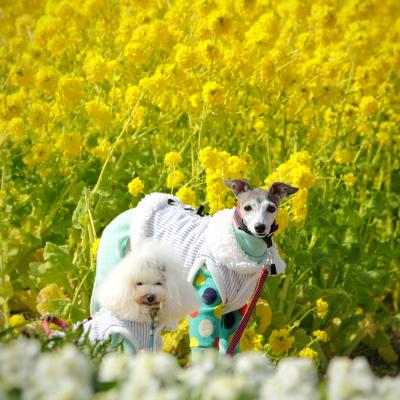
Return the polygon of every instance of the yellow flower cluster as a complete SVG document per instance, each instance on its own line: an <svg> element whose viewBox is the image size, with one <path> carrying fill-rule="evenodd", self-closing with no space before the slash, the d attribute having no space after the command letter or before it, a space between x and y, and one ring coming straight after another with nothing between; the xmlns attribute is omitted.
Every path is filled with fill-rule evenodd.
<svg viewBox="0 0 400 400"><path fill-rule="evenodd" d="M298 356L302 358L308 358L312 359L316 361L319 359L318 354L317 352L309 347L306 347L298 353Z"/></svg>
<svg viewBox="0 0 400 400"><path fill-rule="evenodd" d="M171 189L177 188L178 187L184 182L185 178L185 177L184 173L180 170L176 170L171 172L170 172L167 177L167 179L166 186Z"/></svg>
<svg viewBox="0 0 400 400"><path fill-rule="evenodd" d="M138 177L135 177L128 185L128 190L130 194L134 197L135 197L144 191L144 184L142 180Z"/></svg>
<svg viewBox="0 0 400 400"><path fill-rule="evenodd" d="M25 317L21 314L14 314L9 318L8 323L9 327L16 328L12 330L14 334L18 334L21 330L22 326L26 323L26 321Z"/></svg>
<svg viewBox="0 0 400 400"><path fill-rule="evenodd" d="M185 204L191 205L194 206L196 205L196 194L193 189L185 187L182 187L177 191L175 195Z"/></svg>
<svg viewBox="0 0 400 400"><path fill-rule="evenodd" d="M254 329L249 328L244 331L244 332L240 342L240 351L262 351L264 347L264 336L255 332Z"/></svg>
<svg viewBox="0 0 400 400"><path fill-rule="evenodd" d="M318 299L316 303L316 313L317 317L322 318L324 318L327 314L329 306L327 302L322 299Z"/></svg>
<svg viewBox="0 0 400 400"><path fill-rule="evenodd" d="M307 151L293 153L290 157L288 161L282 164L271 174L265 179L265 187L267 190L273 182L283 182L299 188L299 191L291 197L290 205L289 209L295 222L300 223L304 222L307 215L307 210L308 190L314 185L316 178L311 169L311 157ZM288 213L286 209L281 207L277 218L277 222L279 226L278 234L281 233L288 224Z"/></svg>
<svg viewBox="0 0 400 400"><path fill-rule="evenodd" d="M317 330L313 332L313 335L318 341L323 342L327 342L329 339L328 335L325 331L319 330Z"/></svg>
<svg viewBox="0 0 400 400"><path fill-rule="evenodd" d="M167 167L170 170L174 170L182 161L182 156L177 152L168 152L164 157L164 163Z"/></svg>
<svg viewBox="0 0 400 400"><path fill-rule="evenodd" d="M223 182L223 179L231 179L244 177L244 172L248 167L246 159L238 156L233 156L225 151L220 151L209 146L200 150L199 157L200 161L205 168L206 174L206 195L211 214L228 207L232 207L235 203L235 200L231 197L226 198L229 191Z"/></svg>
<svg viewBox="0 0 400 400"><path fill-rule="evenodd" d="M294 336L290 335L289 329L281 329L279 330L273 330L269 338L269 344L271 352L274 356L279 356L284 353L287 353L292 346L294 342Z"/></svg>
<svg viewBox="0 0 400 400"><path fill-rule="evenodd" d="M271 323L272 319L272 311L270 305L264 300L260 298L257 302L255 312L253 316L253 319L255 319L258 325L258 329L261 333L265 333L266 330Z"/></svg>

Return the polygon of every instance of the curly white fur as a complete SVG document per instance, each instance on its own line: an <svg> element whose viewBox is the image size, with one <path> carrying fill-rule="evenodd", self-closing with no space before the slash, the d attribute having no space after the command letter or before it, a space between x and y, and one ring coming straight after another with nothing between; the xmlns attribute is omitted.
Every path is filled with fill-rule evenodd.
<svg viewBox="0 0 400 400"><path fill-rule="evenodd" d="M132 252L128 253L108 275L99 290L99 300L101 305L117 316L130 321L145 322L150 322L150 307L139 300L148 293L154 294L161 305L158 320L159 324L172 328L178 323L180 319L196 308L197 304L195 292L191 284L187 281L178 259L168 250L155 240L148 239L136 244ZM137 282L142 283L139 287Z"/></svg>

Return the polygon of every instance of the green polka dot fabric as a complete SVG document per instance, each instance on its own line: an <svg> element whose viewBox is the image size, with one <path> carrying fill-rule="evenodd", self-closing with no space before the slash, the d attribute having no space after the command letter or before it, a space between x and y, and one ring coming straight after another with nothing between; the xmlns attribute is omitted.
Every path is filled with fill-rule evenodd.
<svg viewBox="0 0 400 400"><path fill-rule="evenodd" d="M240 322L242 317L242 309L224 314L222 314L223 305L221 296L218 290L217 286L210 273L206 268L200 268L194 278L193 285L200 299L200 307L190 314L189 323L190 346L193 354L211 348L219 349L220 353L225 353L230 341ZM238 345L235 352L240 350Z"/></svg>

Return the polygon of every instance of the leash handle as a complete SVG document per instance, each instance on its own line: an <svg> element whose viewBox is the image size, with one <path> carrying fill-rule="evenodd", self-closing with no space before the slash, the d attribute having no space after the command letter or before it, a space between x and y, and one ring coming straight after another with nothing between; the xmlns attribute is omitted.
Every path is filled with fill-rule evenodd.
<svg viewBox="0 0 400 400"><path fill-rule="evenodd" d="M260 272L259 278L254 292L250 302L240 323L237 329L234 334L225 354L229 357L232 357L235 349L241 338L248 322L256 306L256 304L261 294L265 281L268 277L270 273L268 266L265 264ZM272 266L275 264L271 264L271 268Z"/></svg>
<svg viewBox="0 0 400 400"><path fill-rule="evenodd" d="M54 317L50 315L45 315L43 318L42 325L43 329L47 335L49 335L53 332L50 326L50 322L56 325L62 329L62 330L66 330L69 326L67 322L60 319L56 317Z"/></svg>

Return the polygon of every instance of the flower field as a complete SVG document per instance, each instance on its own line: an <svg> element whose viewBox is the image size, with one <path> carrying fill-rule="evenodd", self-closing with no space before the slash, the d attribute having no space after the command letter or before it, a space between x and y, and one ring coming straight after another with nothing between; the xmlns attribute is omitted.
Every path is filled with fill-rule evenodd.
<svg viewBox="0 0 400 400"><path fill-rule="evenodd" d="M374 400L378 398L397 400L400 387L400 377L375 378L366 361L361 358L352 361L346 358L336 358L331 361L327 374L327 384L321 390L316 369L311 359L290 358L283 360L277 368L261 354L254 352L241 354L232 361L225 358L220 358L213 352L207 354L200 360L187 369L180 368L173 356L165 353L152 354L143 353L135 357L120 353L108 353L99 365L93 364L71 344L64 346L59 352L41 353L39 342L21 338L11 346L0 345L0 376L3 384L0 388L1 399L8 399L7 393L13 393L11 399L50 400L54 399L101 400L133 399L148 398L154 399L195 400L203 399L220 400L282 399L289 400L307 399L312 400L323 398L330 400L340 400L357 399Z"/></svg>
<svg viewBox="0 0 400 400"><path fill-rule="evenodd" d="M17 351L12 338L22 332L46 340L36 327L40 315L49 312L73 323L87 317L95 272L97 244L103 228L118 214L135 205L145 194L157 191L172 193L195 207L203 205L210 214L236 203L221 179L246 178L255 187L268 188L273 181L283 181L301 189L278 210L276 240L288 267L285 275L269 278L240 348L265 353L273 363L289 357L311 358L320 371L339 369L330 379L349 379L346 372L370 376L364 361L331 361L335 357L365 355L381 363L398 365L400 286L400 162L400 3L396 0L193 0L0 0L0 340L11 342L0 350L0 384L9 375L1 369L9 348ZM185 365L189 351L186 319L176 331L164 333L164 349ZM303 373L310 399L316 396L316 374L308 360L294 360L280 363L275 375L293 373L298 362L298 382ZM191 385L190 370L159 377L171 390L169 398L184 398ZM71 368L86 369L84 359L81 367L72 347L66 347L62 354L45 353L39 358L44 372L56 357L71 358ZM123 356L106 356L97 374L113 374L113 382L126 361ZM176 370L175 361L164 354L132 361L148 366L156 362ZM225 368L221 373L210 384L231 386L230 376L242 362ZM249 373L261 359L243 356L243 368ZM84 379L89 395L94 389L86 375L70 379ZM46 398L40 387L26 398ZM285 390L285 386L267 389L268 397L282 398L268 390ZM256 388L243 388L239 378L236 395ZM113 390L104 398L121 398ZM33 352L39 352L37 342L30 343ZM330 394L332 399L348 398Z"/></svg>

